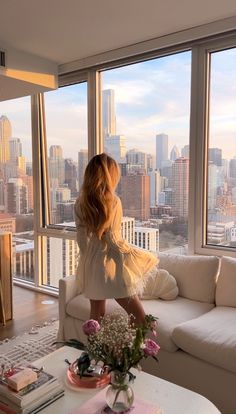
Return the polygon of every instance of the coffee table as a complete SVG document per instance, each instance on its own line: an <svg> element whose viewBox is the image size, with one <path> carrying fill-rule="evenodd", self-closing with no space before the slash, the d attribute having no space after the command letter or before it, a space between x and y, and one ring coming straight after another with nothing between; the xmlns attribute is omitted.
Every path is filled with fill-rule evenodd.
<svg viewBox="0 0 236 414"><path fill-rule="evenodd" d="M140 398L162 407L163 414L175 414L179 413L184 414L220 414L220 411L208 400L204 397L196 393L144 372L137 372L136 378L132 386L135 395ZM71 362L78 358L80 351L70 347L65 346L42 358L33 363L38 367L43 366L46 371L58 377L62 382L65 388L65 396L50 405L41 411L42 414L70 414L75 407L79 407L101 390L99 389L82 389L71 386L68 382L66 373L67 373L68 366L65 362L66 357Z"/></svg>

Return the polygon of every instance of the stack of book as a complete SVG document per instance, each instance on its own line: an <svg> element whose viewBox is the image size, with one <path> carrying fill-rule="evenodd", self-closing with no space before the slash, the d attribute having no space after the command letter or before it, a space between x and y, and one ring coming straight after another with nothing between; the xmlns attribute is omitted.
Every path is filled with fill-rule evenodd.
<svg viewBox="0 0 236 414"><path fill-rule="evenodd" d="M41 369L31 366L29 367L37 372L37 380L18 391L15 391L9 387L7 380L7 376L2 376L0 380L0 413L9 414L35 414L64 395L64 390L61 384L57 378Z"/></svg>

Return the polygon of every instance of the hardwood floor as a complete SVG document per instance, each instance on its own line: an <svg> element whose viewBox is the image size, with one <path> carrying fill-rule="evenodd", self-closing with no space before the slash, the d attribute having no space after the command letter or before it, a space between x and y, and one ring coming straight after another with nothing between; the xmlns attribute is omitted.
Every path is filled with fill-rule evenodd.
<svg viewBox="0 0 236 414"><path fill-rule="evenodd" d="M13 320L7 322L6 326L0 326L0 340L22 334L29 331L31 327L37 325L37 324L42 325L45 321L49 321L50 319L54 318L58 319L58 299L54 297L41 293L35 292L31 290L22 288L23 287L13 286ZM42 301L46 301L48 300L54 302L51 304L43 304Z"/></svg>

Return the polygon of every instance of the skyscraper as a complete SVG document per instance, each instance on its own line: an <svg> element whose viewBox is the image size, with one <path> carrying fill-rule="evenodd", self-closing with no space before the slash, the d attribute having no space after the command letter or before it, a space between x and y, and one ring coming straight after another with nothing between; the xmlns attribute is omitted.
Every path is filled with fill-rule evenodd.
<svg viewBox="0 0 236 414"><path fill-rule="evenodd" d="M65 185L66 183L71 191L72 196L75 197L77 196L78 189L77 182L78 182L77 178L78 174L77 171L77 167L74 161L70 158L66 158L65 161Z"/></svg>
<svg viewBox="0 0 236 414"><path fill-rule="evenodd" d="M7 184L7 211L8 213L19 214L27 214L28 212L28 189L27 184L26 186L21 178L10 178Z"/></svg>
<svg viewBox="0 0 236 414"><path fill-rule="evenodd" d="M209 155L209 161L213 162L216 166L222 166L222 149L218 148L209 148L208 157Z"/></svg>
<svg viewBox="0 0 236 414"><path fill-rule="evenodd" d="M51 145L49 151L49 174L51 182L51 186L53 186L57 187L63 185L65 180L65 168L62 150L61 146L57 145Z"/></svg>
<svg viewBox="0 0 236 414"><path fill-rule="evenodd" d="M161 177L160 172L160 170L156 170L154 171L150 171L148 174L150 178L150 206L156 206L158 203L158 195L162 190L162 185L163 177Z"/></svg>
<svg viewBox="0 0 236 414"><path fill-rule="evenodd" d="M189 145L185 145L181 150L181 157L189 158Z"/></svg>
<svg viewBox="0 0 236 414"><path fill-rule="evenodd" d="M168 135L167 135L163 133L161 134L156 135L156 169L161 169L162 165L163 162L167 160L168 160Z"/></svg>
<svg viewBox="0 0 236 414"><path fill-rule="evenodd" d="M143 174L133 174L121 177L121 196L124 214L126 216L132 217L141 220L145 220L149 219L150 215L150 176Z"/></svg>
<svg viewBox="0 0 236 414"><path fill-rule="evenodd" d="M86 167L88 163L88 150L86 149L81 149L78 153L78 183L79 189L81 188L83 181L84 174Z"/></svg>
<svg viewBox="0 0 236 414"><path fill-rule="evenodd" d="M180 154L178 149L176 145L174 145L170 153L170 159L171 161L175 161L176 159L180 157Z"/></svg>
<svg viewBox="0 0 236 414"><path fill-rule="evenodd" d="M146 174L147 172L147 154L135 148L130 150L126 152L126 160L128 164L135 166L137 166L137 169L141 169L145 171Z"/></svg>
<svg viewBox="0 0 236 414"><path fill-rule="evenodd" d="M17 157L21 157L22 155L22 144L19 138L11 138L9 141L10 159L11 161L15 161Z"/></svg>
<svg viewBox="0 0 236 414"><path fill-rule="evenodd" d="M173 201L172 199L173 207L173 214L181 218L188 218L188 205L189 183L189 159L183 158L185 157L180 157L173 163L172 168L173 172L172 176L173 196Z"/></svg>
<svg viewBox="0 0 236 414"><path fill-rule="evenodd" d="M102 109L103 129L103 133L104 137L108 135L116 135L116 124L115 103L115 95L114 90L110 89L106 89L108 90L103 90L102 95Z"/></svg>
<svg viewBox="0 0 236 414"><path fill-rule="evenodd" d="M105 147L105 151L116 160L117 163L125 163L126 161L125 154L126 156L126 141L125 136L121 135L110 135L105 137L104 145Z"/></svg>
<svg viewBox="0 0 236 414"><path fill-rule="evenodd" d="M231 159L230 158L229 165L229 179L230 183L232 186L236 186L236 157L235 157Z"/></svg>
<svg viewBox="0 0 236 414"><path fill-rule="evenodd" d="M8 161L10 157L9 140L12 134L12 130L10 121L9 120L6 116L1 116L0 119L0 164L4 164Z"/></svg>

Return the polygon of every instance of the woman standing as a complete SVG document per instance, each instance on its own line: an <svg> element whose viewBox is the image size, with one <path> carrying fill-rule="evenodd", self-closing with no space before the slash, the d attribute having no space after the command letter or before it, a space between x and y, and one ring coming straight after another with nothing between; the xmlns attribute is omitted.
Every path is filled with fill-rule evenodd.
<svg viewBox="0 0 236 414"><path fill-rule="evenodd" d="M149 252L133 247L121 238L122 205L120 200L114 193L120 177L119 168L115 160L104 153L95 156L90 160L85 171L83 184L75 205L75 217L77 232L77 240L80 251L78 270L79 289L90 300L91 308L90 318L99 320L105 313L106 299L113 298L130 314L134 315L136 324L144 323L145 313L138 296L142 291L146 280L150 273L156 274L157 257Z"/></svg>

